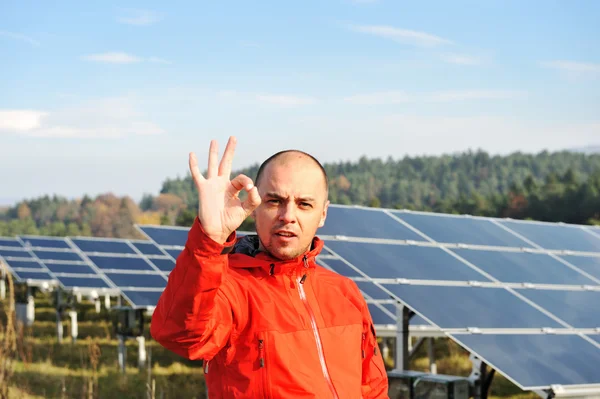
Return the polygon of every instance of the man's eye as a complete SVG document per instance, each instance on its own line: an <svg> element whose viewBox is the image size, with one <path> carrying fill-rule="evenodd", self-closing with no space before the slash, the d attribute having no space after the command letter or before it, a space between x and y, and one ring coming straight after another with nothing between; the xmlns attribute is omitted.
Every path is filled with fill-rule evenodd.
<svg viewBox="0 0 600 399"><path fill-rule="evenodd" d="M304 202L303 202L300 204L304 207L311 207L311 204Z"/></svg>
<svg viewBox="0 0 600 399"><path fill-rule="evenodd" d="M278 203L279 201L280 200L272 199L267 202L274 203Z"/></svg>

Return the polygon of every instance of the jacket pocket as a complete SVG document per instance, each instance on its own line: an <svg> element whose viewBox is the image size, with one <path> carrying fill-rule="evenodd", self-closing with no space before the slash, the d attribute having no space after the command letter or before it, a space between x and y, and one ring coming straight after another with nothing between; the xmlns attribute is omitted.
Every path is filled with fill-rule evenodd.
<svg viewBox="0 0 600 399"><path fill-rule="evenodd" d="M270 387L269 369L269 365L267 353L267 338L265 333L258 333L257 336L258 372L256 380L257 391L258 393L258 398L263 398L268 399L272 397Z"/></svg>

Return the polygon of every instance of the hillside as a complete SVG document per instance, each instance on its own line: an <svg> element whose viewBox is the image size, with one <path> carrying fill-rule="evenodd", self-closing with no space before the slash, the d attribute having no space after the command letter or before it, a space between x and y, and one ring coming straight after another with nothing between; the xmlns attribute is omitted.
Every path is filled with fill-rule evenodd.
<svg viewBox="0 0 600 399"><path fill-rule="evenodd" d="M600 219L600 154L589 154L565 151L561 152L530 154L516 153L506 156L490 156L487 152L478 151L435 157L406 157L399 159L371 159L363 157L354 162L329 163L324 165L330 179L330 199L332 203L365 205L377 207L402 208L449 213L465 213L479 215L532 219L573 223L597 223ZM190 225L197 208L197 195L191 179L188 175L184 178L167 179L158 194L146 194L139 204L127 197L120 198L109 193L93 198L84 195L82 199L72 201L56 196L47 196L22 201L0 213L0 236L11 236L16 234L69 235L140 238L132 224L140 223ZM233 172L255 177L259 164ZM252 229L252 221L248 220L243 229Z"/></svg>

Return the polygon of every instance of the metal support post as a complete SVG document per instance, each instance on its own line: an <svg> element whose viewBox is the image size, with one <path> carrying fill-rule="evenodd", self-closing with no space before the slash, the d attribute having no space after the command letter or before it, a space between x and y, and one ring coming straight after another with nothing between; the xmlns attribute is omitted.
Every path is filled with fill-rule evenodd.
<svg viewBox="0 0 600 399"><path fill-rule="evenodd" d="M471 353L470 358L472 365L472 372L468 378L474 391L473 394L474 399L487 399L488 397L489 389L492 383L495 372L492 368L488 373L487 365L480 359Z"/></svg>
<svg viewBox="0 0 600 399"><path fill-rule="evenodd" d="M57 338L59 343L62 343L63 338L63 334L62 311L62 303L61 293L59 289L58 288L55 292L56 298L56 310L57 332Z"/></svg>
<svg viewBox="0 0 600 399"><path fill-rule="evenodd" d="M432 374L437 374L437 366L435 361L434 344L434 340L436 340L432 337L428 337L428 352L429 356L430 372Z"/></svg>
<svg viewBox="0 0 600 399"><path fill-rule="evenodd" d="M26 320L26 324L28 327L33 325L33 323L35 319L35 304L33 295L30 287L28 287L27 292L27 301Z"/></svg>
<svg viewBox="0 0 600 399"><path fill-rule="evenodd" d="M397 305L397 317L398 321L396 341L396 351L395 368L398 370L409 370L409 322L412 315L410 309L402 305Z"/></svg>
<svg viewBox="0 0 600 399"><path fill-rule="evenodd" d="M95 305L96 313L100 313L101 309L101 303L99 299L100 298L95 298Z"/></svg>
<svg viewBox="0 0 600 399"><path fill-rule="evenodd" d="M111 295L107 294L105 296L105 308L106 310L110 310L111 304L110 296Z"/></svg>
<svg viewBox="0 0 600 399"><path fill-rule="evenodd" d="M125 340L126 338L122 335L119 334L117 337L118 337L118 362L120 371L124 374L125 374L126 362L126 351Z"/></svg>
<svg viewBox="0 0 600 399"><path fill-rule="evenodd" d="M4 279L4 276L0 277L0 299L4 300L6 297L6 283Z"/></svg>
<svg viewBox="0 0 600 399"><path fill-rule="evenodd" d="M76 297L76 301L77 303L81 303L82 299L82 294L81 292L77 292Z"/></svg>
<svg viewBox="0 0 600 399"><path fill-rule="evenodd" d="M69 311L69 315L71 320L71 334L72 342L75 343L77 339L78 335L77 313L76 311Z"/></svg>
<svg viewBox="0 0 600 399"><path fill-rule="evenodd" d="M135 338L138 342L138 366L140 370L143 370L146 364L146 354L145 341L145 337L143 336L139 336Z"/></svg>

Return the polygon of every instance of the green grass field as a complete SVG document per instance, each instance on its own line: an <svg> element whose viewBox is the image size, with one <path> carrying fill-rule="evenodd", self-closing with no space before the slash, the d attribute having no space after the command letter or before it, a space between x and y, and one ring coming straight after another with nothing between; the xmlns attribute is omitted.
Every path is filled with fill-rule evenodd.
<svg viewBox="0 0 600 399"><path fill-rule="evenodd" d="M118 344L108 312L104 309L97 314L92 303L78 303L78 340L73 343L70 338L70 326L68 316L63 321L64 340L59 344L56 335L56 318L50 297L36 293L36 318L33 326L22 329L18 335L18 350L10 385L10 398L117 398L121 399L146 398L206 398L202 363L186 360L164 349L148 336L149 324L145 328L147 358L147 366L140 370L137 363L138 343L132 339L126 341L127 353L127 366L125 375L118 369ZM440 374L468 376L472 369L468 353L448 339L436 339L435 346L437 369ZM539 397L535 394L523 392L497 373L490 392L492 398L521 399ZM429 366L426 347L422 347L411 362L410 369L426 371ZM5 301L0 301L0 318L6 326Z"/></svg>

